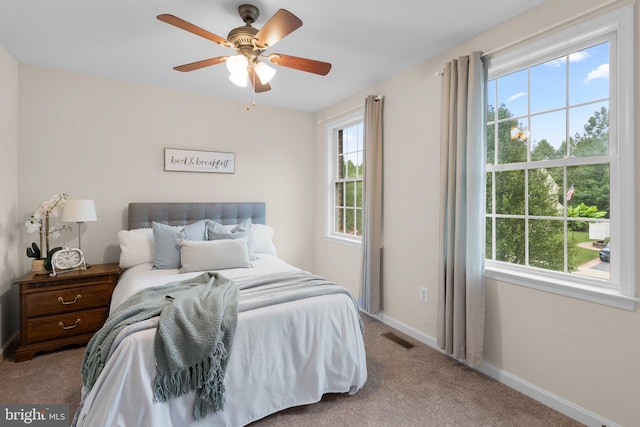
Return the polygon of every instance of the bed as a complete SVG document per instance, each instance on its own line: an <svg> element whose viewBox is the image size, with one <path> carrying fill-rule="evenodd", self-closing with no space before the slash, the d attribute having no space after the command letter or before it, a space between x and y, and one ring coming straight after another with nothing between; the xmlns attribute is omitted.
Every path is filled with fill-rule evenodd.
<svg viewBox="0 0 640 427"><path fill-rule="evenodd" d="M246 310L239 310L235 334L224 381L226 397L223 410L197 421L193 417L194 392L154 404L152 385L156 375L153 347L158 322L157 317L131 325L120 331L104 367L91 388L84 387L82 401L73 423L78 426L243 426L286 408L318 402L325 393L355 393L363 387L367 378L367 371L362 324L354 299L347 291L287 301ZM252 242L251 267L214 270L237 283L245 283L256 277L274 277L280 274L296 275L302 271L278 258L273 239L273 230L265 224L265 203L130 203L128 213L128 230L121 231L118 236L122 252L120 262L124 270L112 297L110 314L137 292L174 281L194 277L207 270L196 270L208 266L201 250L197 254L198 263L187 258L186 246L181 246L182 260L192 268L153 268L162 256L157 250L162 241L160 233L151 242L148 237L163 227L185 231L207 220L220 224L231 233L250 223ZM236 241L245 242L242 251L249 245L246 236ZM240 299L247 297L241 288ZM180 239L180 245L192 244Z"/></svg>

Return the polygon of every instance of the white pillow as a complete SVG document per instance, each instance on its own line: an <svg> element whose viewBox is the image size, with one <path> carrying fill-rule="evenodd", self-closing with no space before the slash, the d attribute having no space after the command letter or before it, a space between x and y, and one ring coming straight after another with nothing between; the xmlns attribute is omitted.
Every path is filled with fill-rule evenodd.
<svg viewBox="0 0 640 427"><path fill-rule="evenodd" d="M154 262L154 240L152 228L142 228L131 230L120 230L117 235L121 251L119 266L124 269L144 263L150 263Z"/></svg>
<svg viewBox="0 0 640 427"><path fill-rule="evenodd" d="M252 224L253 235L254 251L256 253L262 253L266 254L277 255L277 251L275 245L273 241L274 234L274 230L272 227L262 224Z"/></svg>
<svg viewBox="0 0 640 427"><path fill-rule="evenodd" d="M199 271L204 271L219 270L231 268L245 268L252 267L249 257L247 243L247 237L235 239L228 239L205 241L192 241L179 239L178 243L181 249L181 262L182 266L179 271L181 273Z"/></svg>

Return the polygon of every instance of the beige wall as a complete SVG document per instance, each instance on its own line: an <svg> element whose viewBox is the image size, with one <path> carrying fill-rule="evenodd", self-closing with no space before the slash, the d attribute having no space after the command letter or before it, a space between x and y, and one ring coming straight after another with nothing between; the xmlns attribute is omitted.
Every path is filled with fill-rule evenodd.
<svg viewBox="0 0 640 427"><path fill-rule="evenodd" d="M4 347L7 342L15 332L18 326L18 300L16 288L11 285L21 272L18 266L18 230L17 206L18 200L17 191L18 171L17 167L18 133L18 64L8 51L0 44L0 153L0 218L0 346Z"/></svg>
<svg viewBox="0 0 640 427"><path fill-rule="evenodd" d="M113 262L119 259L116 232L125 227L127 204L133 201L265 201L267 205L267 221L276 231L276 242L280 255L288 262L310 270L313 260L310 244L314 216L312 188L313 176L313 123L311 114L258 105L247 112L245 104L195 94L45 69L27 65L20 65L20 101L18 167L20 172L18 206L19 221L24 221L39 204L53 194L65 192L72 198L95 199L98 221L83 224L82 248L89 263ZM165 147L230 152L236 153L236 173L232 174L164 172L163 151ZM55 241L56 245L77 245L77 228ZM23 230L19 235L21 245L29 244L34 237ZM26 269L26 257L20 257Z"/></svg>
<svg viewBox="0 0 640 427"><path fill-rule="evenodd" d="M383 318L431 342L436 335L439 174L440 78L434 75L448 60L475 50L488 52L575 16L602 3L598 0L552 0L547 4L386 80L317 114L316 119L316 211L319 218L324 211L324 128L319 122L363 103L365 95L380 94L385 96L384 117L384 257ZM621 310L508 284L487 281L486 362L501 374L541 390L545 396L555 396L607 420L626 426L636 425L640 417L640 362L640 313ZM359 287L360 249L340 246L323 238L322 224L316 224L315 262L317 273L342 280L353 290ZM429 291L429 303L419 302L419 286L426 286ZM636 71L636 106L640 80ZM640 150L636 149L636 164L640 166ZM640 182L636 176L636 187L640 189ZM636 29L640 22L636 14Z"/></svg>
<svg viewBox="0 0 640 427"><path fill-rule="evenodd" d="M11 94L0 99L0 143L7 156L2 156L0 254L4 259L0 285L3 343L8 329L6 296L10 280L29 269L22 249L33 237L18 228L41 201L58 192L96 200L98 222L85 224L82 243L89 262L117 261L116 232L125 226L126 204L131 201L265 200L268 204L268 221L276 230L276 242L283 259L338 281L357 291L359 284L360 251L354 247L336 245L323 238L324 186L324 138L322 120L362 104L367 94L385 94L385 238L383 306L385 316L429 338L436 335L439 151L440 79L434 75L448 59L476 50L488 51L576 15L580 11L599 4L599 0L552 0L548 4L392 77L315 115L259 106L247 113L244 104L137 84L123 83L18 64L0 48L0 92ZM618 424L632 426L640 417L636 396L640 396L640 339L640 314L570 299L491 280L487 286L486 360L496 368ZM166 147L236 152L237 172L232 175L163 172L162 149ZM75 244L77 238L76 229L55 242ZM419 285L429 288L429 303L418 300ZM640 83L636 77L636 105ZM636 163L640 166L640 150L636 151ZM18 176L18 188L9 183Z"/></svg>

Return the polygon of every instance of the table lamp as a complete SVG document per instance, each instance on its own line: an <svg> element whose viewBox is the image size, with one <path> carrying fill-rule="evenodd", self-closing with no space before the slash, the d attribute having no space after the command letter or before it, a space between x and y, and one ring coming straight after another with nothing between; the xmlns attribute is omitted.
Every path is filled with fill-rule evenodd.
<svg viewBox="0 0 640 427"><path fill-rule="evenodd" d="M97 220L94 202L93 200L81 199L70 199L65 202L62 218L62 222L76 222L78 225L78 249L81 249L81 224L84 222Z"/></svg>

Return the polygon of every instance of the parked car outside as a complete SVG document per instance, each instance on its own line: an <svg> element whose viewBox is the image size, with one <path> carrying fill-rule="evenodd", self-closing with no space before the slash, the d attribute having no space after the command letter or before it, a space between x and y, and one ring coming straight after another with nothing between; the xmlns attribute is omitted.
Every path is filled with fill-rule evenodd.
<svg viewBox="0 0 640 427"><path fill-rule="evenodd" d="M610 243L607 243L599 252L599 257L601 261L606 262L610 262Z"/></svg>

